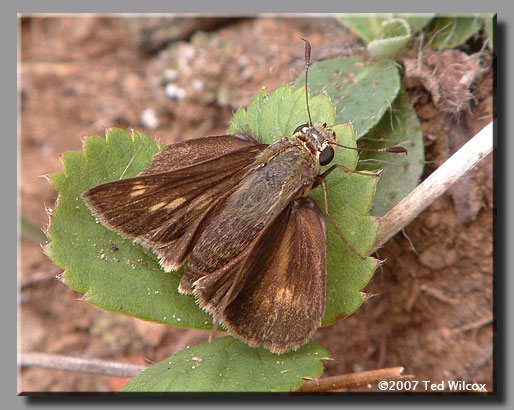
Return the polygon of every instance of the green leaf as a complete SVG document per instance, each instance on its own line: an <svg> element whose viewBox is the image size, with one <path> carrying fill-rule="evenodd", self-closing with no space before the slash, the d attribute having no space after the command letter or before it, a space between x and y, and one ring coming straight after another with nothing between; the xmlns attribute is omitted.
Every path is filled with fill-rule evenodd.
<svg viewBox="0 0 514 410"><path fill-rule="evenodd" d="M377 58L388 59L393 59L407 44L411 38L411 32L410 27L406 21L402 19L391 19L383 22L381 29L380 38L373 40L368 43L368 49L373 56Z"/></svg>
<svg viewBox="0 0 514 410"><path fill-rule="evenodd" d="M378 38L381 29L382 23L390 18L390 14L377 14L372 13L368 14L338 14L339 20L347 27L362 38L367 43Z"/></svg>
<svg viewBox="0 0 514 410"><path fill-rule="evenodd" d="M297 90L293 92L290 86L282 86L276 90L268 97L264 91L257 94L246 109L241 109L237 111L232 120L229 130L230 135L239 132L250 133L261 142L270 144L283 137L291 136L298 126L309 122L306 106L305 90ZM326 123L332 126L335 122L335 111L330 101L325 95L320 95L309 100L310 111L313 123Z"/></svg>
<svg viewBox="0 0 514 410"><path fill-rule="evenodd" d="M436 15L435 13L398 13L393 15L396 18L400 18L407 22L409 25L413 34L423 29Z"/></svg>
<svg viewBox="0 0 514 410"><path fill-rule="evenodd" d="M320 360L328 357L328 353L312 340L295 352L290 352L280 355L273 354L262 348L252 348L232 337L215 338L211 343L203 343L184 350L169 358L152 366L134 378L121 389L119 393L140 392L282 392L296 391L301 385L304 378L318 378L324 369Z"/></svg>
<svg viewBox="0 0 514 410"><path fill-rule="evenodd" d="M357 57L329 59L312 64L309 70L309 88L311 94L324 92L329 96L336 110L336 123L351 123L357 138L362 136L378 123L387 109L391 106L400 88L400 76L396 67L393 62L369 62ZM299 76L294 88L299 88L305 85L304 76Z"/></svg>
<svg viewBox="0 0 514 410"><path fill-rule="evenodd" d="M455 16L439 17L433 20L426 30L428 34L428 39L435 50L454 48L462 45L472 36L477 33L484 24L485 19L479 15L475 15L468 17L461 17Z"/></svg>
<svg viewBox="0 0 514 410"><path fill-rule="evenodd" d="M338 235L333 225L327 221L327 280L326 309L322 322L322 326L327 326L352 313L363 303L364 299L360 291L365 287L371 278L377 266L374 258L368 257L363 260L346 245ZM353 174L345 174L341 171L334 171L340 173L330 180L331 174L327 180L329 188L328 195L331 214L345 239L362 254L367 254L372 247L378 226L376 219L365 215L371 205L376 183L376 178ZM321 209L325 209L322 189L318 188L310 194L319 204ZM340 179L341 173L346 181L334 182L334 179Z"/></svg>
<svg viewBox="0 0 514 410"><path fill-rule="evenodd" d="M403 89L393 104L392 109L386 113L380 123L367 134L361 141L366 140L362 147L373 148L382 148L400 144L408 149L408 155L402 154L393 154L385 152L361 152L358 170L370 170L383 169L377 188L371 214L377 216L382 216L415 188L418 184L424 168L424 152L423 137L420 122L409 100L407 93Z"/></svg>
<svg viewBox="0 0 514 410"><path fill-rule="evenodd" d="M119 129L107 131L106 140L96 136L87 137L83 143L84 155L76 152L68 152L63 155L64 172L52 175L51 180L59 194L58 205L51 215L51 222L48 234L50 241L46 253L54 262L65 270L63 277L65 283L77 291L84 292L87 301L106 310L116 311L149 320L181 326L208 328L212 327L212 319L195 305L194 297L178 295L177 289L182 271L167 274L161 269L153 252L106 228L96 221L80 196L86 189L101 183L137 175L149 164L158 147L152 140L142 133L129 134Z"/></svg>
<svg viewBox="0 0 514 410"><path fill-rule="evenodd" d="M394 21L402 20L401 25L407 25L410 38L410 33L414 33L420 30L436 15L432 13L421 13L417 14L403 13L383 13L381 14L367 14L363 15L357 14L339 14L338 16L340 21L362 38L368 43L376 40L389 38L394 36L389 35L391 22L394 26Z"/></svg>

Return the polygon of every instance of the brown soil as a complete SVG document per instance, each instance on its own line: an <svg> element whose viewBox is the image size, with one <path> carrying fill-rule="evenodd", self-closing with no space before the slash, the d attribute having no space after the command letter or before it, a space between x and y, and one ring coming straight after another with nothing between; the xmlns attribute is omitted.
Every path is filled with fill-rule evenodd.
<svg viewBox="0 0 514 410"><path fill-rule="evenodd" d="M21 214L39 228L48 223L44 206L53 207L57 193L40 175L63 171L58 154L68 150L81 151L81 135L104 135L105 127L137 128L163 143L226 132L233 110L248 103L252 95L265 86L269 91L296 78L303 68L303 36L312 42L314 59L347 52L357 39L331 19L264 18L230 19L197 23L204 29L216 30L210 35L191 36L191 24L184 25L182 42L176 41L160 54L144 54L138 51L146 39L138 21L129 19L84 17L76 18L25 18L21 19L21 110ZM378 254L388 261L375 275L365 291L378 295L368 300L353 316L317 332L313 338L329 351L334 360L326 362L325 376L401 365L418 380L442 381L451 380L486 383L488 391L493 390L493 237L492 160L491 155L449 194L439 199L401 233L395 236ZM21 350L137 362L157 362L186 347L206 340L207 332L159 325L100 310L77 299L82 296L53 278L60 271L42 254L38 241L23 236L20 261L21 305ZM450 113L442 102L450 85L435 91L433 78L427 76L450 57L426 54L426 72L407 73L406 86L423 125L427 160L425 177L470 137L492 120L492 67L477 66L463 60L461 55L450 56L463 64L457 75L474 74L465 110ZM111 391L120 388L125 379L35 368L28 368L21 371L19 391ZM163 73L181 58L191 72L166 72L178 99L170 99L164 94ZM140 119L145 108L153 108L161 126L153 130L151 121ZM174 40L180 39L180 20L175 20ZM376 386L354 389L375 392ZM406 66L409 58L417 58L417 54L403 56Z"/></svg>

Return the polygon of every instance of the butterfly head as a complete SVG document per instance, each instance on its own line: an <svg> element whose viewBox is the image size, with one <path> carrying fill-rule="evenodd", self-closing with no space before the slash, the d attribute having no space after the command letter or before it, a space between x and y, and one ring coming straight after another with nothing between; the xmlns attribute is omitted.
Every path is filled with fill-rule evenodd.
<svg viewBox="0 0 514 410"><path fill-rule="evenodd" d="M318 163L323 166L328 164L333 160L335 153L333 145L337 143L337 138L335 133L332 128L325 123L319 123L314 125L304 124L296 128L293 137L301 141L306 144L310 151L315 151L317 154Z"/></svg>

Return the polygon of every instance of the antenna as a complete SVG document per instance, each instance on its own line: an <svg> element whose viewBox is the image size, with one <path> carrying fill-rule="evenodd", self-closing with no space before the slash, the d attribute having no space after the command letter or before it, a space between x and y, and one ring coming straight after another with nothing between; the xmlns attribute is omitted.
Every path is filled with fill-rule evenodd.
<svg viewBox="0 0 514 410"><path fill-rule="evenodd" d="M385 148L377 149L367 148L351 147L340 144L333 142L330 144L334 145L349 149L361 151L385 152L396 153L403 153L407 154L408 150L404 147L400 146L396 146Z"/></svg>
<svg viewBox="0 0 514 410"><path fill-rule="evenodd" d="M310 63L311 53L311 46L309 41L305 39L301 38L305 43L305 75L306 97L306 103L307 111L309 119L309 124L312 128L313 123L312 122L309 106L309 102L308 97L309 93L308 84L308 71Z"/></svg>

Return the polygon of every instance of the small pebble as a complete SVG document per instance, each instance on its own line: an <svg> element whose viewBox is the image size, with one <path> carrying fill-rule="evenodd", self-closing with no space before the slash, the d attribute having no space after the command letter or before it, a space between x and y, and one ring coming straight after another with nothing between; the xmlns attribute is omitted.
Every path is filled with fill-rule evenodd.
<svg viewBox="0 0 514 410"><path fill-rule="evenodd" d="M181 100L185 98L187 94L185 89L178 86L172 83L170 83L165 86L165 91L164 89L165 94L167 97L172 99Z"/></svg>
<svg viewBox="0 0 514 410"><path fill-rule="evenodd" d="M174 69L169 68L169 69L164 70L163 77L165 81L172 82L177 80L179 76L178 71Z"/></svg>
<svg viewBox="0 0 514 410"><path fill-rule="evenodd" d="M202 81L198 79L194 79L192 83L192 87L194 91L199 92L203 91L205 87L203 82Z"/></svg>
<svg viewBox="0 0 514 410"><path fill-rule="evenodd" d="M160 127L160 122L154 109L152 108L147 108L142 111L141 118L140 118L142 125L149 129L154 130Z"/></svg>

